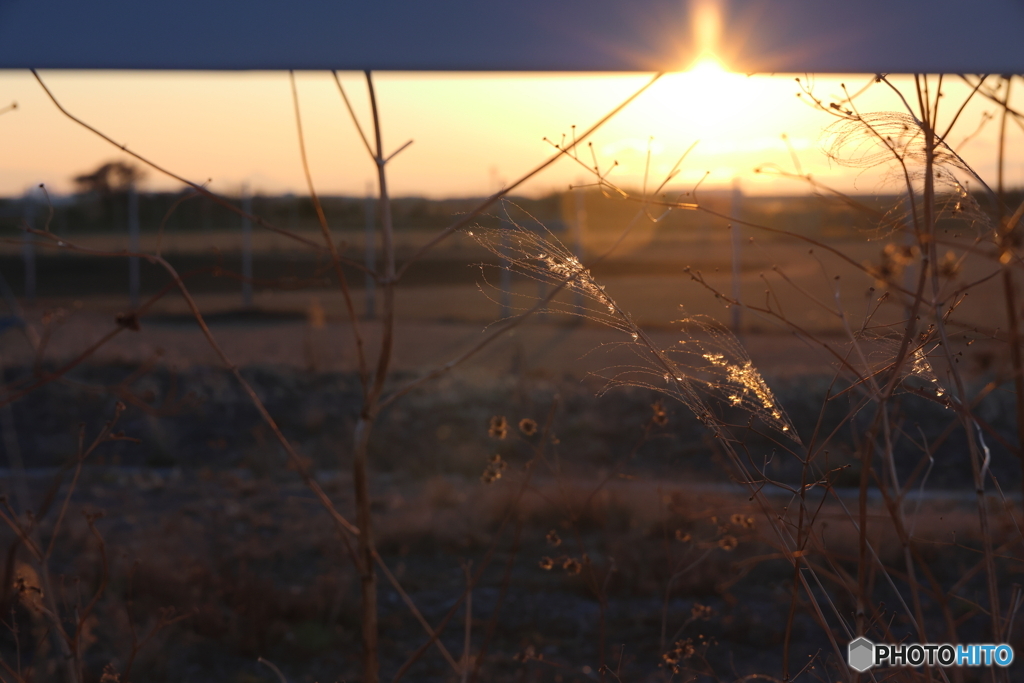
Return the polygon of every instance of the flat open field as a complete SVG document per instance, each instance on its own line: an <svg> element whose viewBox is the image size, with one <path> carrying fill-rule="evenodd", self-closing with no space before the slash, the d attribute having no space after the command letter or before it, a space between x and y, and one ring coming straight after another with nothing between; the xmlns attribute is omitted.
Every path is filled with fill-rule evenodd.
<svg viewBox="0 0 1024 683"><path fill-rule="evenodd" d="M844 321L830 310L843 309L853 330L863 322L876 281L861 268L892 265L883 255L887 241L826 241L820 246L792 239L767 239L748 228L738 250L739 300L754 307L769 307L780 316L743 310L741 329L749 332L790 333L797 328L812 333L844 333ZM696 238L632 235L604 259L612 240L603 237L586 245L583 263L593 263L593 276L640 325L669 330L683 315L705 315L730 324L733 313L715 295L733 296L733 247L726 229ZM398 320L489 323L517 307L529 307L545 290L519 274L503 281L499 260L462 233L408 270L396 295ZM328 322L347 319L343 297L330 275L328 258L284 248L285 237L257 232L265 244L255 244L253 306L266 312L304 316L313 305L322 308ZM61 256L37 246L36 289L39 310L77 305L86 310L116 312L128 306L126 259ZM178 269L208 315L242 307L237 234L215 233L209 236L187 235L189 244L166 249L167 259ZM970 283L969 305L962 305L951 317L953 328L994 330L1004 316L999 279L991 279L995 261L979 254L957 262L956 278L944 284L941 296L946 299ZM22 292L25 279L22 257L9 252L0 259L0 268L16 293ZM896 294L879 306L872 319L874 324L891 324L905 317L906 307ZM154 293L170 281L165 272L153 264L142 263L142 293ZM363 274L352 268L346 269L358 315L366 312ZM399 264L429 238L428 233L399 234ZM173 292L151 307L153 314L185 314L184 301ZM125 241L107 235L81 239L89 248L122 249ZM940 251L944 258L960 258L970 243L955 239ZM342 253L361 262L361 240ZM155 248L156 236L144 235L143 250ZM913 273L905 272L902 279L909 287ZM693 274L699 273L705 284L694 281Z"/></svg>
<svg viewBox="0 0 1024 683"><path fill-rule="evenodd" d="M441 638L410 666L408 681L454 681L466 638L478 681L566 681L594 680L669 681L672 665L684 679L721 680L781 672L783 643L805 669L799 680L834 680L841 672L825 629L801 600L793 603L792 568L749 488L739 484L719 440L686 407L641 386L607 389L605 378L629 355L628 334L588 320L548 313L533 316L436 381L426 384L384 411L370 443L372 498L382 560L405 592L381 577L382 663L389 678L427 639L405 602L410 599L430 624L448 623ZM30 334L14 324L0 335L0 358L8 386L26 394L0 410L4 492L19 510L40 510L44 538L55 530L52 500L67 500L67 521L56 535L52 569L80 592L104 587L82 645L93 680L108 663L122 671L131 637L158 623L162 608L182 617L138 648L136 681L274 681L257 656L276 662L293 681L357 680L359 673L358 579L345 542L187 310L183 297L172 291L131 322L125 259L54 255L36 245L36 299L20 302ZM848 577L857 567L856 496L863 436L871 422L846 380L833 384L838 366L856 352L849 340L870 311L876 337L902 330L906 306L895 294L883 302L859 264L882 266L884 243L845 239L821 245L744 233L738 250L739 300L777 312L740 311L738 339L800 435L829 434L827 485L801 483L800 449L759 432L750 414L735 417L746 457L780 485L769 487L783 529L798 525L796 491L811 492L823 533L807 556L828 583L839 615L853 613ZM325 257L289 248L278 236L256 233L252 305L241 305L237 233L176 236L163 244L167 257L183 274L215 337L345 519L355 519L351 478L353 430L360 406L355 335ZM984 585L977 565L982 537L1002 548L996 569L1001 586L1012 584L1014 528L1007 506L1019 505L1020 466L1011 446L1016 435L1007 345L993 339L1005 313L997 280L982 281L994 267L984 253L951 267L941 297L973 282L970 297L949 317L953 349L990 438L990 471L1003 490L981 501L994 523L985 536L978 527L965 436L948 406L913 393L932 389L926 376L895 397L898 441L889 477L914 484L900 503L914 529L917 560L936 585L958 585L963 602L945 606L965 638L985 639L985 614L974 604ZM460 356L546 291L522 275L504 282L496 256L460 234L410 271L397 292L392 389ZM640 230L591 271L660 349L676 344L687 317L704 315L731 327L735 314L715 293L732 296L734 244L725 229L686 239ZM0 654L22 661L34 681L59 676L45 623L27 600L8 591L0 597L14 627L0 633ZM908 591L903 551L880 496L870 498L871 541L896 589L878 588L892 606ZM80 424L90 438L113 416L118 399L128 404L116 425L131 439L98 447L72 486ZM346 268L362 338L370 350L379 346L382 324L368 315L363 273ZM4 527L0 547L8 551L6 586L33 580L20 538ZM19 297L26 278L19 244L0 251L0 269ZM143 299L168 283L167 273L143 263ZM875 614L901 637L913 631L906 612ZM405 233L399 238L400 263L426 241L427 233ZM81 238L89 248L119 250L124 241L103 235ZM584 243L586 263L612 246L603 236ZM508 439L487 432L494 416L508 418ZM359 261L365 247L354 232L345 253ZM925 628L940 633L946 622L931 608ZM886 339L873 339L862 350L887 352ZM798 607L789 636L784 625L792 603ZM94 535L85 516L102 510ZM155 249L155 235L143 235L143 249ZM39 353L27 343L33 332L42 341ZM577 305L573 293L560 294L563 305Z"/></svg>

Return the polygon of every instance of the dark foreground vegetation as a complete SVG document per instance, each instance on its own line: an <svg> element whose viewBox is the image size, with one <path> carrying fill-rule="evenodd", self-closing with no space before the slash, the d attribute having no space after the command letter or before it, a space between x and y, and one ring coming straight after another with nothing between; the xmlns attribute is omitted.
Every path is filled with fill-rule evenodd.
<svg viewBox="0 0 1024 683"><path fill-rule="evenodd" d="M608 180L610 162L585 152L592 129L575 131L548 159L491 197L473 203L391 199L372 75L366 73L372 128L350 109L378 178L376 202L318 198L309 173L308 199L222 197L114 143L134 160L183 184L183 194L141 197L135 172L113 163L79 178L82 194L61 202L5 206L12 227L0 289L6 307L0 414L6 496L0 503L0 681L290 681L858 681L844 650L851 640L1022 644L1021 464L1024 460L1024 358L1020 326L1022 197L1004 185L1007 122L1024 120L1010 104L1010 78L964 77L975 96L996 105L1001 128L997 178L987 184L949 142L960 111L943 100L943 78L919 76L901 111L859 113L855 95L822 99L801 79L801 94L831 120L824 151L837 165L884 171L896 195L869 199L836 193L800 171L773 171L807 184L815 196L776 203L674 187L675 170L637 193ZM509 193L559 159L583 169L592 189L515 204ZM1015 669L884 669L871 675L889 681L1008 681L1020 678ZM545 367L539 361L578 330L604 333ZM533 323L553 329L543 349L527 349ZM223 281L241 285L242 305L224 303ZM117 262L128 265L131 291L116 293ZM244 225L267 238L260 249L233 231ZM299 94L293 91L300 150L305 155ZM510 359L488 353L515 339ZM127 239L110 229L126 223L138 228ZM895 89L881 74L871 87Z"/></svg>
<svg viewBox="0 0 1024 683"><path fill-rule="evenodd" d="M838 670L819 626L810 615L800 614L786 634L789 570L743 487L722 477L723 456L700 422L646 390L620 390L597 399L595 380L520 377L498 384L448 381L384 415L370 450L377 466L371 500L378 522L377 550L429 624L449 623L440 641L453 659L461 658L467 628L474 648L471 666L479 680L589 680L605 665L624 681L681 673L735 677L778 668L784 640L825 678ZM85 366L14 405L11 415L20 455L31 467L23 475L7 461L2 486L32 512L38 539L57 531L49 568L53 590L85 616L78 641L88 681L108 667L140 680L263 681L275 678L256 658L273 661L291 681L351 680L359 676L357 576L323 508L287 462L229 373L215 368L139 373L132 367ZM352 515L351 479L336 446L353 427L349 419L359 402L357 377L252 366L244 373L342 514ZM956 583L975 562L978 536L964 487L963 443L945 436L950 412L907 395L896 415L923 428L922 436L937 445L927 488L935 495L910 499L919 509L917 536L929 544L921 567L939 581ZM6 530L6 603L0 653L25 679L46 680L58 673L52 626L34 609L42 581L20 539ZM825 499L821 518L830 525L829 562L848 564L857 539L838 505L854 505L859 474L855 453L862 422L853 422L831 445L833 499ZM383 668L396 672L427 638L393 586L380 588ZM772 382L799 429L812 429L829 384L827 377ZM115 414L126 439L102 443L79 462L75 425L101 425ZM408 673L410 681L445 681L456 675L438 647L430 647ZM997 391L977 408L1006 439L1012 439L1012 401ZM954 609L966 638L988 639L983 615L966 605ZM1010 453L996 452L992 468L1007 490L1015 490L1020 468ZM920 457L908 449L897 458L900 479L920 480ZM770 470L775 481L799 483L800 467L781 458ZM898 563L898 540L878 530L879 551ZM822 428L838 427L847 410L837 407ZM95 438L96 427L85 427L83 444ZM897 618L889 627L899 634L907 625ZM996 537L1010 540L1013 530L1000 527ZM10 376L30 376L30 369L11 369ZM468 571L476 580L466 593ZM981 588L976 578L964 590Z"/></svg>

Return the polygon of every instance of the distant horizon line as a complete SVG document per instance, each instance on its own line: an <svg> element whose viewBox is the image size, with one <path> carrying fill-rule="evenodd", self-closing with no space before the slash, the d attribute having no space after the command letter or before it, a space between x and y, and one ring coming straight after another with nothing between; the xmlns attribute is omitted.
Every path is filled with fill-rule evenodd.
<svg viewBox="0 0 1024 683"><path fill-rule="evenodd" d="M490 198L492 194L459 195L436 197L423 194L390 195L390 201L415 200L435 202L481 201ZM258 191L248 195L239 193L211 192L214 196L241 200L246 197L284 199L297 198L308 199L312 196L306 193L286 192L269 193ZM763 199L782 199L827 196L824 192L811 191L783 193L773 193L747 192L739 188L744 197ZM526 199L535 201L576 192L578 188L568 188L561 191L552 191L542 194L514 194L504 195L509 199ZM378 195L335 194L318 192L317 197L322 200L350 200L355 201L378 200ZM45 203L44 197L34 195L40 190L39 186L20 194L0 195L0 202L16 202L31 199ZM90 192L73 192L57 193L46 189L46 195L51 200L63 202L96 193ZM702 195L729 196L737 189L730 186L712 186L702 188L696 193ZM888 198L903 196L898 192L841 192L841 196L856 197ZM169 190L139 190L140 195L156 195L175 196L192 191L189 187L177 191ZM1004 188L1006 194L1024 193L1024 185ZM674 195L692 196L693 191L659 192L660 196ZM587 192L596 192L598 188L586 187ZM111 194L127 194L122 190Z"/></svg>

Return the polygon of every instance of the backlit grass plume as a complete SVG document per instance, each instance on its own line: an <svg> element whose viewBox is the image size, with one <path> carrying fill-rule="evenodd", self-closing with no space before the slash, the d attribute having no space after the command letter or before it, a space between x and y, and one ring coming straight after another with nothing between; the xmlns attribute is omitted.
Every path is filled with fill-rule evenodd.
<svg viewBox="0 0 1024 683"><path fill-rule="evenodd" d="M528 227L509 221L501 228L475 228L471 234L477 242L500 258L503 266L555 289L553 293L545 297L530 296L515 292L506 293L523 304L513 309L524 313L538 306L545 312L573 315L606 325L623 333L623 341L618 343L633 353L634 361L607 369L602 375L613 386L645 387L676 399L689 408L697 418L720 434L724 434L729 424L737 424L736 415L747 414L749 424L755 417L771 429L798 443L800 439L786 413L736 337L720 323L704 316L685 316L676 321L679 325L678 341L666 348L657 345L611 297L576 255L562 244L551 231L542 226ZM562 289L575 296L555 296Z"/></svg>

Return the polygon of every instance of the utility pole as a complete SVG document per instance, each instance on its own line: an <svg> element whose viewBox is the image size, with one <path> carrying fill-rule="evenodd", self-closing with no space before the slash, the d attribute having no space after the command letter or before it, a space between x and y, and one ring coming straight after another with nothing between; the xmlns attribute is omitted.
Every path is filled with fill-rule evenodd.
<svg viewBox="0 0 1024 683"><path fill-rule="evenodd" d="M510 318L512 309L511 301L512 277L511 264L506 255L511 246L510 237L510 224L503 216L500 220L501 241L500 276L500 319Z"/></svg>
<svg viewBox="0 0 1024 683"><path fill-rule="evenodd" d="M253 270L252 223L250 217L252 213L252 198L247 184L242 186L242 208L243 212L242 221L242 304L243 308L251 308L253 301Z"/></svg>
<svg viewBox="0 0 1024 683"><path fill-rule="evenodd" d="M572 223L573 251L575 258L582 264L584 259L583 234L586 228L587 217L586 206L586 190L582 187L578 186L574 188L575 219ZM582 314L584 310L583 293L577 286L574 290L574 302L577 313Z"/></svg>
<svg viewBox="0 0 1024 683"><path fill-rule="evenodd" d="M139 197L134 180L128 187L128 217L129 251L134 254L139 254L140 247ZM130 305L133 310L138 308L140 304L140 263L139 256L129 256L129 289Z"/></svg>
<svg viewBox="0 0 1024 683"><path fill-rule="evenodd" d="M730 226L732 253L732 299L736 302L732 305L731 316L731 324L733 333L739 337L741 330L742 320L741 316L742 310L740 305L741 297L741 278L742 272L741 265L742 235L740 226L738 222L741 218L743 197L739 179L735 178L733 182L730 216L734 219Z"/></svg>
<svg viewBox="0 0 1024 683"><path fill-rule="evenodd" d="M499 263L500 269L499 281L500 299L500 320L510 317L512 313L511 299L512 295L512 277L511 264L506 256L511 245L510 240L510 224L505 215L505 207L502 202L498 204L501 215L499 226L501 237L501 255ZM495 192L502 191L505 183L499 178L497 166L490 168L491 184Z"/></svg>
<svg viewBox="0 0 1024 683"><path fill-rule="evenodd" d="M30 303L34 301L36 293L36 262L34 241L34 236L30 231L34 226L36 204L31 192L27 192L23 200L23 219L27 229L23 234L22 253L24 268L24 294L26 301Z"/></svg>

